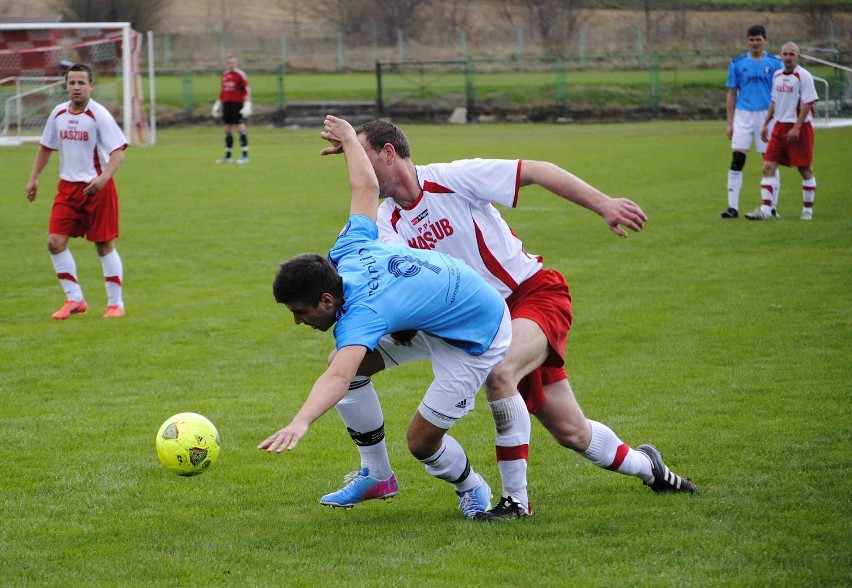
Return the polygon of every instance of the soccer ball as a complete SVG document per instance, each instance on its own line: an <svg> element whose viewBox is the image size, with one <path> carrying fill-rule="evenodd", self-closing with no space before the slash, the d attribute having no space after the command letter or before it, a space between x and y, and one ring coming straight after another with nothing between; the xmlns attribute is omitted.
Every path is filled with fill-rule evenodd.
<svg viewBox="0 0 852 588"><path fill-rule="evenodd" d="M217 460L220 450L220 440L218 432L213 423L200 414L187 412L174 415L164 422L157 433L156 442L157 453L160 461L168 471L181 476L193 476L203 473Z"/></svg>

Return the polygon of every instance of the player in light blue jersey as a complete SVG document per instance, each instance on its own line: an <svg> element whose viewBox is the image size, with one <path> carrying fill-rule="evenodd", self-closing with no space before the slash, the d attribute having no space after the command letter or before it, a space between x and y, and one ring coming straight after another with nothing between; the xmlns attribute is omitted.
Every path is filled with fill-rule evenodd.
<svg viewBox="0 0 852 588"><path fill-rule="evenodd" d="M272 287L276 301L287 306L296 321L326 332L333 326L337 350L325 373L315 383L309 395L292 422L259 444L258 448L277 453L294 448L313 422L348 394L349 385L362 363L380 359L379 340L389 333L407 330L423 331L429 348L435 377L413 417L408 430L408 448L423 463L428 473L454 485L464 517L472 518L490 508L491 489L482 477L474 471L461 445L446 431L474 407L475 396L493 367L503 359L511 341L511 317L501 294L461 261L446 255L378 242L377 218L379 186L373 168L351 125L344 120L328 116L322 137L342 147L346 159L352 195L350 217L327 258L314 254L302 254L281 265ZM398 491L395 477L363 483L369 472L362 470L352 485L369 497L391 498ZM328 506L352 506L366 497L353 495L351 504L334 503Z"/></svg>
<svg viewBox="0 0 852 588"><path fill-rule="evenodd" d="M762 155L766 150L766 143L761 136L762 125L771 100L772 79L774 72L783 67L782 62L775 56L765 51L767 39L765 28L759 24L749 28L747 32L748 51L732 60L729 65L726 86L728 90L726 101L727 121L727 137L731 141L732 159L727 181L728 207L720 216L724 219L738 218L739 197L742 185L742 171L744 167L747 153L753 141L757 152Z"/></svg>

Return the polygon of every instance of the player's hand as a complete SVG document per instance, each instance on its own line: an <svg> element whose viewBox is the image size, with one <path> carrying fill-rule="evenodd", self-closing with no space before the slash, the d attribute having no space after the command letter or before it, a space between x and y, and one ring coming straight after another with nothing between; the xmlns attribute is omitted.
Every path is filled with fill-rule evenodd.
<svg viewBox="0 0 852 588"><path fill-rule="evenodd" d="M308 426L297 423L294 421L289 424L259 444L257 448L269 452L282 453L285 449L289 451L296 447L301 438L304 437L308 430Z"/></svg>
<svg viewBox="0 0 852 588"><path fill-rule="evenodd" d="M730 139L731 141L733 134L733 124L728 122L727 126L726 135L729 141Z"/></svg>
<svg viewBox="0 0 852 588"><path fill-rule="evenodd" d="M621 198L616 198L609 201L604 210L602 216L612 232L622 237L627 237L627 233L620 227L624 226L635 232L639 232L643 228L644 224L647 220L647 216L638 205L629 199Z"/></svg>
<svg viewBox="0 0 852 588"><path fill-rule="evenodd" d="M768 128L765 124L762 128L761 133L761 138L764 143L768 143L769 141L769 137Z"/></svg>
<svg viewBox="0 0 852 588"><path fill-rule="evenodd" d="M26 195L27 199L31 202L35 200L36 198L38 186L38 180L30 180L26 187Z"/></svg>
<svg viewBox="0 0 852 588"><path fill-rule="evenodd" d="M800 128L794 125L787 134L786 139L786 143L793 143L798 141L800 132Z"/></svg>
<svg viewBox="0 0 852 588"><path fill-rule="evenodd" d="M220 118L222 113L222 104L220 100L216 100L211 110L211 116L214 118Z"/></svg>
<svg viewBox="0 0 852 588"><path fill-rule="evenodd" d="M101 175L99 175L89 183L86 187L83 192L85 196L91 196L95 194L100 191L103 187L107 180Z"/></svg>
<svg viewBox="0 0 852 588"><path fill-rule="evenodd" d="M324 129L321 134L321 138L325 139L331 143L332 147L325 149L320 153L324 155L343 152L343 144L346 142L357 141L355 130L348 121L327 114L324 124Z"/></svg>
<svg viewBox="0 0 852 588"><path fill-rule="evenodd" d="M410 347L412 346L412 340L416 335L418 331L414 329L409 330L397 331L390 334L393 341L395 345Z"/></svg>
<svg viewBox="0 0 852 588"><path fill-rule="evenodd" d="M240 111L241 116L246 117L252 116L253 112L252 105L252 101L248 100L244 102L242 107Z"/></svg>

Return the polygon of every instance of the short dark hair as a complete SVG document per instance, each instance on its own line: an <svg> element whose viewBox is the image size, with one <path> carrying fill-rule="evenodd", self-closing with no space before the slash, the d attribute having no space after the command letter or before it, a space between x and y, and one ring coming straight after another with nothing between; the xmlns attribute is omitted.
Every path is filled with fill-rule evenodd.
<svg viewBox="0 0 852 588"><path fill-rule="evenodd" d="M314 307L318 305L324 293L331 293L336 299L343 299L343 284L342 279L336 270L326 258L320 255L312 253L306 253L297 256L281 264L273 282L273 294L277 303L284 304L300 303Z"/></svg>
<svg viewBox="0 0 852 588"><path fill-rule="evenodd" d="M84 72L87 74L90 85L93 81L93 73L91 68L85 64L75 63L68 68L65 73L65 78L66 84L68 79L68 72Z"/></svg>
<svg viewBox="0 0 852 588"><path fill-rule="evenodd" d="M357 129L357 134L365 134L368 142L375 151L380 151L385 144L391 144L399 156L403 158L411 158L411 149L408 141L405 135L401 129L392 123L382 120L373 120L362 125Z"/></svg>
<svg viewBox="0 0 852 588"><path fill-rule="evenodd" d="M767 33L765 27L761 25L752 25L747 31L747 37L758 36L762 36L765 40L767 37Z"/></svg>

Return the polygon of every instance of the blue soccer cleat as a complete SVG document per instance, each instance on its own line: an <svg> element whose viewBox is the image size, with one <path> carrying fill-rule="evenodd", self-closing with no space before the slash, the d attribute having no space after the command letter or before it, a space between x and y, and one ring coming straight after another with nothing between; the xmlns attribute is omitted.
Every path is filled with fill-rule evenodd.
<svg viewBox="0 0 852 588"><path fill-rule="evenodd" d="M363 468L359 471L351 472L344 477L345 486L339 490L321 497L320 504L331 507L352 508L356 505L366 500L377 499L389 500L398 494L398 484L394 474L385 480L380 480L370 477L368 468Z"/></svg>
<svg viewBox="0 0 852 588"><path fill-rule="evenodd" d="M465 517L471 519L475 518L477 513L484 512L490 508L490 502L492 494L489 486L483 478L480 484L474 488L470 490L462 492L456 491L456 493L459 498L460 503L459 507Z"/></svg>

